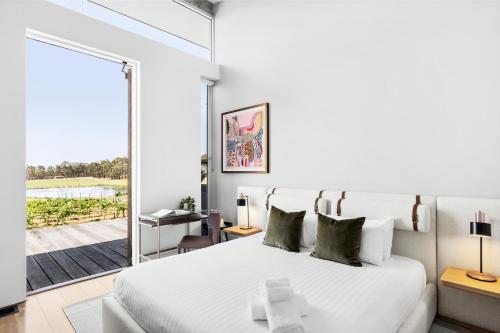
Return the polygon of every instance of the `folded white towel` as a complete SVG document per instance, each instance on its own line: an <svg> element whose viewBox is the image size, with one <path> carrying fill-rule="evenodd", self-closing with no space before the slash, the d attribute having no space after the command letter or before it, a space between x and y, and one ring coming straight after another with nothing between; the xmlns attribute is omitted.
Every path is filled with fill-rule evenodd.
<svg viewBox="0 0 500 333"><path fill-rule="evenodd" d="M249 294L249 305L250 315L252 320L267 320L264 303L264 299L261 295L253 294ZM307 316L309 313L309 304L304 296L300 292L296 292L290 301L291 301L298 312L300 316Z"/></svg>
<svg viewBox="0 0 500 333"><path fill-rule="evenodd" d="M270 302L274 302L283 301L291 299L294 293L289 281L288 278L280 278L278 279L267 279L262 281L260 285L260 293L264 298Z"/></svg>
<svg viewBox="0 0 500 333"><path fill-rule="evenodd" d="M287 301L289 300L293 297L294 293L292 288L290 287L276 287L272 288L263 288L263 290L261 290L261 294L267 301L272 303L273 302Z"/></svg>
<svg viewBox="0 0 500 333"><path fill-rule="evenodd" d="M248 297L248 303L250 315L250 318L255 321L256 320L267 320L267 319L264 306L264 302L263 297L257 294L249 294Z"/></svg>
<svg viewBox="0 0 500 333"><path fill-rule="evenodd" d="M269 278L264 280L264 283L267 288L292 286L291 285L289 279L286 277L282 277L278 278Z"/></svg>
<svg viewBox="0 0 500 333"><path fill-rule="evenodd" d="M288 300L289 301L269 302L264 301L264 305L269 328L271 333L301 333L305 332L304 324L296 308L292 301Z"/></svg>

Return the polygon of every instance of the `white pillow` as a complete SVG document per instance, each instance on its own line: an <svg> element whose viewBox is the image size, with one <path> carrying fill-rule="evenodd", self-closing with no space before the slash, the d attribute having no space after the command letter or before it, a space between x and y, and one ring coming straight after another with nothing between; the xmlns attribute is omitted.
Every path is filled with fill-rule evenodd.
<svg viewBox="0 0 500 333"><path fill-rule="evenodd" d="M371 219L367 219L363 225L361 237L361 246L359 255L360 261L377 265L382 265L390 256L392 248L392 243L394 223L394 218L388 216L388 218L376 220ZM339 220L349 219L351 217L339 216L329 216L332 218Z"/></svg>
<svg viewBox="0 0 500 333"><path fill-rule="evenodd" d="M360 260L364 262L376 265L382 265L390 256L392 245L392 236L394 225L394 218L387 218L382 220L366 220L363 225L361 237Z"/></svg>
<svg viewBox="0 0 500 333"><path fill-rule="evenodd" d="M393 234L394 229L395 225L395 221L393 217L390 217L385 219L382 221L387 221L386 223L386 227L384 253L384 262L390 258L392 250Z"/></svg>
<svg viewBox="0 0 500 333"><path fill-rule="evenodd" d="M314 214L307 214L304 218L302 228L302 232L300 242L300 246L308 248L312 248L314 246L316 238L318 223L318 215Z"/></svg>

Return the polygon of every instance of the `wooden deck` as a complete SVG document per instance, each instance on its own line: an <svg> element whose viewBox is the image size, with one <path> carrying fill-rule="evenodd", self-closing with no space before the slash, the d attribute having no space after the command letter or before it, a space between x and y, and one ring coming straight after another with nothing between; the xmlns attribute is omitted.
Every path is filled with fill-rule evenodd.
<svg viewBox="0 0 500 333"><path fill-rule="evenodd" d="M27 265L27 276L26 287L28 292L58 284L122 268L129 266L127 258L127 238L108 241L87 245L31 255L26 257Z"/></svg>
<svg viewBox="0 0 500 333"><path fill-rule="evenodd" d="M60 250L114 240L127 238L127 219L117 219L91 222L80 224L72 224L54 227L35 228L26 230L26 255L32 255Z"/></svg>

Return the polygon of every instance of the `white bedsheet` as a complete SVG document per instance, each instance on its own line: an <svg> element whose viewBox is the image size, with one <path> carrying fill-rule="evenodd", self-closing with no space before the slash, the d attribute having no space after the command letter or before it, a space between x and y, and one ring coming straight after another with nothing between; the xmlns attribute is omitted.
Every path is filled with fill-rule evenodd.
<svg viewBox="0 0 500 333"><path fill-rule="evenodd" d="M423 264L405 257L393 256L382 266L353 267L311 257L308 251L292 253L262 244L262 234L239 239L205 249L144 263L122 271L117 277L114 288L115 297L136 321L148 332L201 332L205 333L268 332L267 321L250 321L247 302L249 293L257 293L259 282L265 277L288 276L294 289L300 291L305 295L312 307L310 315L303 318L308 333L342 332L370 332L385 333L396 332L416 305L425 286L426 277Z"/></svg>

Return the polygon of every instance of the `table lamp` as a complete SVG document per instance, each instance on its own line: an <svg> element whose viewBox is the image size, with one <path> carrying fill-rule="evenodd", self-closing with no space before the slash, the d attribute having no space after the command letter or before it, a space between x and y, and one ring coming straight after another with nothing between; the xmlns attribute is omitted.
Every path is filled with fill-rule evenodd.
<svg viewBox="0 0 500 333"><path fill-rule="evenodd" d="M247 225L245 226L239 226L240 229L245 230L247 230L253 228L249 226L249 211L248 196L241 193L238 199L237 200L237 206L240 207L245 207L246 205L247 215Z"/></svg>
<svg viewBox="0 0 500 333"><path fill-rule="evenodd" d="M478 211L475 215L475 221L470 223L470 235L480 236L480 271L469 271L466 273L468 277L478 280L486 282L495 282L498 280L494 275L483 272L482 253L482 237L491 237L491 224L485 222L485 215L483 211Z"/></svg>

